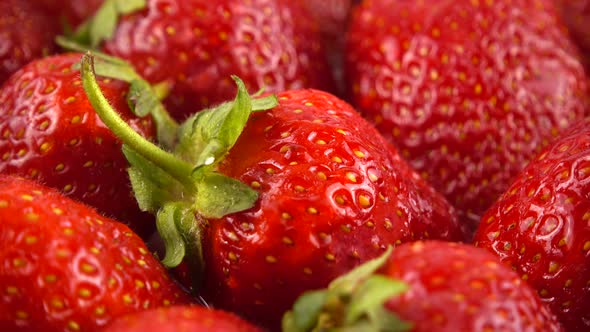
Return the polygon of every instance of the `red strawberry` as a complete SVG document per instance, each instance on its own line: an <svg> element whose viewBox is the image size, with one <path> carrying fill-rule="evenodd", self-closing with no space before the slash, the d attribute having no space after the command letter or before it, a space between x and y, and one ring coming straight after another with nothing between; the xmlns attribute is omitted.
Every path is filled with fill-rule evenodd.
<svg viewBox="0 0 590 332"><path fill-rule="evenodd" d="M44 7L48 11L54 15L54 18L59 18L65 19L67 23L74 27L76 26L89 17L93 15L103 2L103 0L78 0L74 1L68 0L27 0L33 2L40 6Z"/></svg>
<svg viewBox="0 0 590 332"><path fill-rule="evenodd" d="M7 80L11 74L29 62L36 58L52 53L57 50L53 40L60 31L60 23L27 0L2 0L0 3L0 84Z"/></svg>
<svg viewBox="0 0 590 332"><path fill-rule="evenodd" d="M458 208L461 217L475 229L481 215L509 185L511 181L539 149L570 124L581 120L585 111L588 89L582 66L550 0L443 1L437 0L414 1L375 0L363 2L354 12L347 44L347 71L353 100L363 114L376 125L382 134L396 145L415 169Z"/></svg>
<svg viewBox="0 0 590 332"><path fill-rule="evenodd" d="M71 67L81 59L81 54L67 54L37 60L20 70L0 89L0 173L20 174L61 190L66 195L95 207L101 212L133 225L136 230L151 228L151 216L140 211L130 191L126 170L128 163L121 152L121 144L96 115L83 90L78 71ZM140 119L131 113L126 98L128 84L117 80L101 80L100 85L111 103L132 127L146 137L154 136L153 124L149 117Z"/></svg>
<svg viewBox="0 0 590 332"><path fill-rule="evenodd" d="M328 290L309 293L298 300L293 311L286 315L284 321L284 332L291 332L317 331L348 326L353 331L414 331L418 332L493 331L534 331L543 332L563 331L555 317L526 283L522 282L516 273L505 267L492 255L480 249L467 245L434 241L418 242L401 245L395 249L389 259L387 254L332 282ZM378 275L373 272L380 268Z"/></svg>
<svg viewBox="0 0 590 332"><path fill-rule="evenodd" d="M227 312L199 307L195 307L173 306L168 308L162 308L140 312L122 317L116 320L105 329L104 332L175 332L180 331L203 332L262 332L262 329L256 327L236 316Z"/></svg>
<svg viewBox="0 0 590 332"><path fill-rule="evenodd" d="M561 9L564 20L570 31L574 39L585 54L587 63L589 66L590 56L590 0L556 0L560 9Z"/></svg>
<svg viewBox="0 0 590 332"><path fill-rule="evenodd" d="M551 144L527 166L508 190L485 214L475 237L477 245L490 250L499 256L501 260L515 270L538 291L544 301L548 303L569 331L581 331L590 330L590 241L590 119L586 119Z"/></svg>
<svg viewBox="0 0 590 332"><path fill-rule="evenodd" d="M329 68L325 60L317 28L299 3L291 0L255 0L247 1L215 0L148 0L145 9L121 17L112 36L90 35L95 44L106 38L102 50L132 62L141 75L151 82L169 81L175 83L167 101L169 110L178 118L183 119L204 107L214 105L232 98L234 91L233 81L228 77L233 74L241 76L252 92L264 87L269 93L291 88L314 87L329 90L332 86ZM93 25L104 24L99 19Z"/></svg>
<svg viewBox="0 0 590 332"><path fill-rule="evenodd" d="M198 113L181 126L178 143L173 156L146 142L125 141L132 166L130 173L140 205L158 213L158 228L168 247L166 263L172 266L179 263L186 251L189 265L202 255L205 266L203 295L215 306L237 312L267 327L277 326L280 317L298 295L307 289L325 286L330 280L378 254L386 246L425 238L461 240L465 237L450 205L413 171L384 139L346 103L327 93L314 90L295 90L278 94L279 106L273 97L251 100L242 82L236 78L239 88L236 100L208 111ZM93 104L107 125L117 132L126 132L130 130L116 121L116 114L101 97L97 87L92 82L89 60L86 56L83 63L85 88ZM199 272L194 265L191 272L194 277ZM256 112L249 118L249 112L270 109L265 112Z"/></svg>
<svg viewBox="0 0 590 332"><path fill-rule="evenodd" d="M169 279L164 269L148 250L142 240L123 224L102 217L95 210L75 202L52 189L47 188L29 180L0 174L0 281L2 296L0 300L0 331L93 331L120 315L165 305L189 302L187 297L178 286Z"/></svg>

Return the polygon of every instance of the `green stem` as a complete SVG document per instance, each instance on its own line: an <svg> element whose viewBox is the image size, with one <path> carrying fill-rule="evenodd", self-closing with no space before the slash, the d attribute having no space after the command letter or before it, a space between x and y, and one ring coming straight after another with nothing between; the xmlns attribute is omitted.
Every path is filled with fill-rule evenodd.
<svg viewBox="0 0 590 332"><path fill-rule="evenodd" d="M125 144L175 178L175 179L184 184L190 183L190 179L193 168L192 165L163 150L140 135L131 128L117 113L112 107L102 93L96 79L94 68L94 58L89 52L82 57L81 71L82 81L84 89L93 107L105 125L111 129L115 136L122 140Z"/></svg>

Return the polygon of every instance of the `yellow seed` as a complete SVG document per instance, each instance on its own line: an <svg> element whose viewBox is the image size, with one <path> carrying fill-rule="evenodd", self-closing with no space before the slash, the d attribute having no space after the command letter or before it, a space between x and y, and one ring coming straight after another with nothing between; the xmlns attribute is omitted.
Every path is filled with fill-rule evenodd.
<svg viewBox="0 0 590 332"><path fill-rule="evenodd" d="M22 196L21 194L21 198L26 201L33 201L33 196L27 194L23 194Z"/></svg>
<svg viewBox="0 0 590 332"><path fill-rule="evenodd" d="M81 117L77 115L73 117L71 121L72 124L77 124L81 122Z"/></svg>
<svg viewBox="0 0 590 332"><path fill-rule="evenodd" d="M335 260L335 256L333 254L329 253L325 255L325 259L330 261L334 261Z"/></svg>
<svg viewBox="0 0 590 332"><path fill-rule="evenodd" d="M307 212L314 215L318 213L318 210L317 209L313 207L309 207L307 210Z"/></svg>
<svg viewBox="0 0 590 332"><path fill-rule="evenodd" d="M29 221L33 222L38 220L39 219L39 215L35 213L30 212L25 215L25 218Z"/></svg>
<svg viewBox="0 0 590 332"><path fill-rule="evenodd" d="M282 242L287 245L291 245L293 244L293 240L290 238L286 236L285 235L282 239Z"/></svg>
<svg viewBox="0 0 590 332"><path fill-rule="evenodd" d="M140 280L135 280L135 284L136 288L145 288L145 283Z"/></svg>
<svg viewBox="0 0 590 332"><path fill-rule="evenodd" d="M14 260L13 258L13 266L17 268L24 267L26 265L26 261L23 259L19 258L15 258Z"/></svg>
<svg viewBox="0 0 590 332"><path fill-rule="evenodd" d="M78 295L83 298L89 298L92 294L90 290L85 288L83 288L79 290Z"/></svg>
<svg viewBox="0 0 590 332"><path fill-rule="evenodd" d="M266 262L273 264L277 262L277 258L273 256L269 256L271 255L267 256L266 255L265 261L266 259Z"/></svg>
<svg viewBox="0 0 590 332"><path fill-rule="evenodd" d="M9 295L14 295L18 294L18 288L12 286L8 286L6 289L6 293Z"/></svg>
<svg viewBox="0 0 590 332"><path fill-rule="evenodd" d="M289 213L285 212L284 211L281 215L281 218L287 220L293 219L292 218L292 217Z"/></svg>
<svg viewBox="0 0 590 332"><path fill-rule="evenodd" d="M44 278L45 282L49 283L53 283L57 281L57 276L53 275L49 274L51 275L46 275Z"/></svg>
<svg viewBox="0 0 590 332"><path fill-rule="evenodd" d="M31 245L37 242L37 237L33 236L29 236L25 237L25 243L29 245Z"/></svg>
<svg viewBox="0 0 590 332"><path fill-rule="evenodd" d="M80 330L80 326L77 322L73 321L69 321L68 324L68 328L73 331L78 331Z"/></svg>
<svg viewBox="0 0 590 332"><path fill-rule="evenodd" d="M24 311L20 311L20 310L16 312L16 318L20 320L24 320L28 318L29 316L30 315L26 312Z"/></svg>
<svg viewBox="0 0 590 332"><path fill-rule="evenodd" d="M5 200L0 200L0 208L5 208L9 206L8 202Z"/></svg>
<svg viewBox="0 0 590 332"><path fill-rule="evenodd" d="M156 281L152 281L151 284L152 288L155 289L159 289L160 285L160 283Z"/></svg>
<svg viewBox="0 0 590 332"><path fill-rule="evenodd" d="M364 195L360 195L359 198L359 204L364 208L370 207L371 204L370 199L368 196Z"/></svg>
<svg viewBox="0 0 590 332"><path fill-rule="evenodd" d="M96 267L93 266L89 264L85 263L84 262L81 266L81 270L86 273L92 273L96 271L97 270Z"/></svg>
<svg viewBox="0 0 590 332"><path fill-rule="evenodd" d="M106 308L104 306L101 306L97 307L94 311L95 315L97 316L101 316L105 314L106 312Z"/></svg>
<svg viewBox="0 0 590 332"><path fill-rule="evenodd" d="M260 182L256 181L252 181L251 183L251 187L257 189L255 188L260 188L261 186Z"/></svg>
<svg viewBox="0 0 590 332"><path fill-rule="evenodd" d="M303 269L304 274L309 275L313 274L312 273L312 270L311 269L306 267L306 268Z"/></svg>
<svg viewBox="0 0 590 332"><path fill-rule="evenodd" d="M122 298L124 303L127 304L132 304L133 302L133 300L129 294L124 294Z"/></svg>

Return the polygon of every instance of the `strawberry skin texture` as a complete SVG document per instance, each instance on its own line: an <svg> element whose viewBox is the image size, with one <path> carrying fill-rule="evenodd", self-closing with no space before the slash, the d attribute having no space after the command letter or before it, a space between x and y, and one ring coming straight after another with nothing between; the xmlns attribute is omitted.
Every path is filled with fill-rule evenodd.
<svg viewBox="0 0 590 332"><path fill-rule="evenodd" d="M419 241L396 247L387 264L380 272L387 276L405 282L409 288L405 293L388 301L385 306L403 320L414 324L412 331L436 332L473 331L534 331L543 332L563 330L554 315L540 300L535 291L519 278L517 274L501 264L497 258L486 251L469 245L436 241Z"/></svg>
<svg viewBox="0 0 590 332"><path fill-rule="evenodd" d="M53 41L54 37L61 31L59 23L53 18L37 6L34 5L27 0L2 0L0 6L0 85L4 82L16 71L34 59L55 52L57 48Z"/></svg>
<svg viewBox="0 0 590 332"><path fill-rule="evenodd" d="M334 278L362 263L379 255L388 245L428 238L460 241L466 238L451 206L412 170L389 143L349 105L330 94L314 90L294 90L278 94L279 106L269 111L256 113L252 116L240 138L219 167L219 172L248 184L259 192L259 198L254 208L211 221L204 242L206 274L205 299L215 306L236 312L265 327L276 328L282 315L303 291L324 287Z"/></svg>
<svg viewBox="0 0 590 332"><path fill-rule="evenodd" d="M0 329L4 331L94 331L120 315L175 303L189 303L189 299L177 285L166 275L166 271L148 250L142 240L125 225L103 217L91 208L65 197L55 190L26 179L10 176L0 175L0 281L2 296L0 300Z"/></svg>
<svg viewBox="0 0 590 332"><path fill-rule="evenodd" d="M172 306L173 307L161 308L140 312L122 317L107 326L104 332L175 332L180 331L203 332L263 332L263 330L254 326L233 314L227 312L200 307Z"/></svg>
<svg viewBox="0 0 590 332"><path fill-rule="evenodd" d="M523 171L508 190L485 214L475 237L476 244L480 247L488 249L500 257L502 261L513 268L531 285L537 290L544 301L548 303L569 331L582 331L590 329L590 242L590 120L587 119L573 128L541 152Z"/></svg>
<svg viewBox="0 0 590 332"><path fill-rule="evenodd" d="M141 75L151 82L169 81L175 83L167 102L168 109L175 118L182 119L199 110L233 98L235 87L229 75L238 75L253 93L264 86L266 92L279 92L284 90L310 87L330 91L333 85L329 67L325 61L317 26L300 4L290 0L254 0L245 2L228 0L147 0L147 9L123 18L120 22L114 36L104 44L104 51L132 62Z"/></svg>
<svg viewBox="0 0 590 332"><path fill-rule="evenodd" d="M582 119L587 106L588 85L575 48L567 36L553 4L549 0L445 1L435 0L415 1L374 0L364 2L354 10L347 42L347 72L353 104L377 127L384 136L398 147L403 157L458 209L460 218L470 223L474 231L481 216L506 189L517 174L539 150L569 125Z"/></svg>
<svg viewBox="0 0 590 332"><path fill-rule="evenodd" d="M80 60L81 54L73 53L36 60L14 75L0 90L0 173L15 174L34 179L48 186L57 188L67 195L94 207L103 213L130 224L138 231L151 229L153 218L141 211L132 195L126 168L128 164L121 151L121 144L99 118L90 104L81 85L79 74L72 66ZM106 97L132 127L145 137L154 137L154 127L150 118L138 118L130 112L125 96L129 86L124 82L110 80L101 80L100 85Z"/></svg>

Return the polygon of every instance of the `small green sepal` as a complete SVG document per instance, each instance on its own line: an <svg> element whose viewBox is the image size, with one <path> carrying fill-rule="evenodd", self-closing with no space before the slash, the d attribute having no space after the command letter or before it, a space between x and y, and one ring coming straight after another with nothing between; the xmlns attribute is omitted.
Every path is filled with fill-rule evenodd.
<svg viewBox="0 0 590 332"><path fill-rule="evenodd" d="M283 331L288 332L332 331L343 332L396 332L407 331L411 329L411 325L403 321L383 306L388 300L407 291L407 285L401 281L392 279L375 273L388 261L392 251L390 246L384 254L359 266L348 273L332 281L327 289L309 292L301 296L295 303L293 309L284 315L282 323Z"/></svg>

